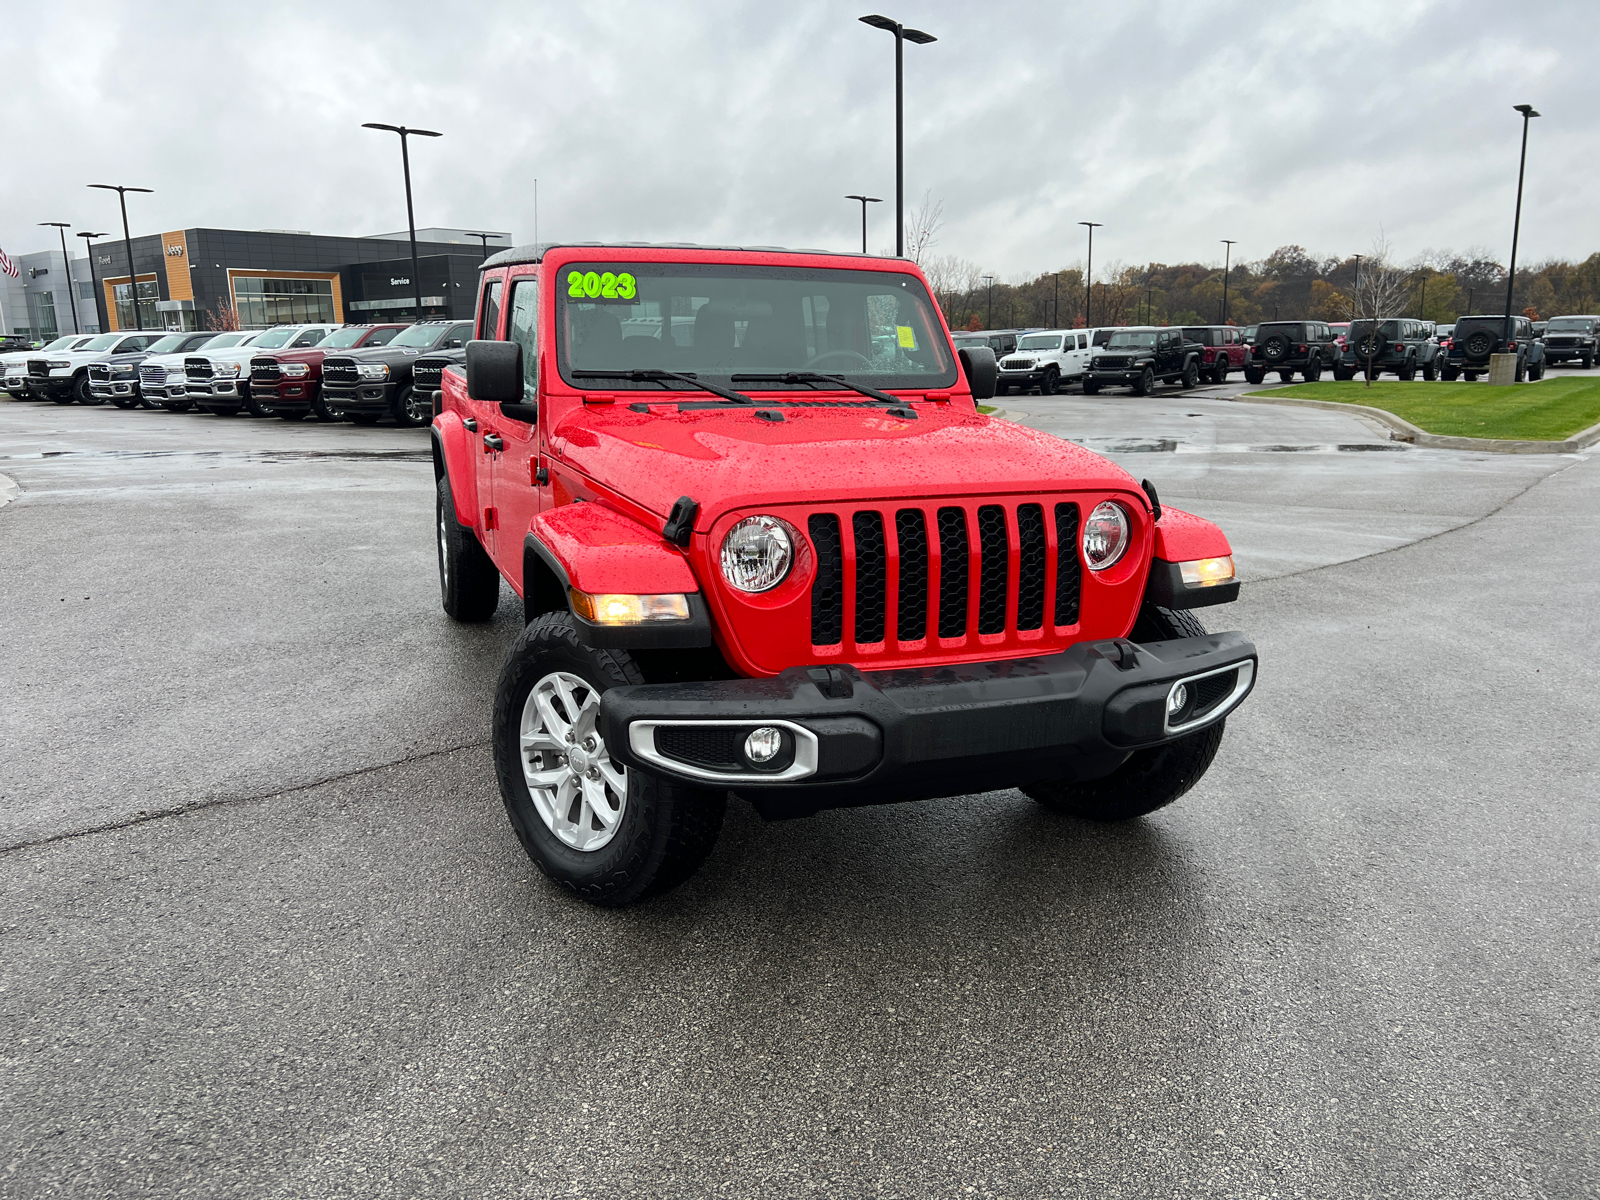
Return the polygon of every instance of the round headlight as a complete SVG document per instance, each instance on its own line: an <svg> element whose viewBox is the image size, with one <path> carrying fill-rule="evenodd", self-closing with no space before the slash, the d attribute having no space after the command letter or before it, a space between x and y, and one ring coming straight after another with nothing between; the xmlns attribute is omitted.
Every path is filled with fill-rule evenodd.
<svg viewBox="0 0 1600 1200"><path fill-rule="evenodd" d="M1130 539L1130 526L1127 514L1120 505L1107 501L1096 506L1085 523L1082 536L1082 549L1086 564L1092 570L1103 570L1115 564L1125 552Z"/></svg>
<svg viewBox="0 0 1600 1200"><path fill-rule="evenodd" d="M721 569L725 579L734 588L749 593L758 593L770 590L785 579L793 562L793 542L785 522L775 517L762 515L741 520L727 534L721 548Z"/></svg>

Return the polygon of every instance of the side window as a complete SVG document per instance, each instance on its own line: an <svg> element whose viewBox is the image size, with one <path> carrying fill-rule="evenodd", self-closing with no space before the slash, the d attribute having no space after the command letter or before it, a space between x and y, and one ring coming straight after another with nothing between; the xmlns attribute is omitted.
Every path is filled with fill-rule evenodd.
<svg viewBox="0 0 1600 1200"><path fill-rule="evenodd" d="M496 340L498 335L502 280L496 279L489 282L484 292L480 305L476 337L480 340Z"/></svg>
<svg viewBox="0 0 1600 1200"><path fill-rule="evenodd" d="M525 399L537 396L538 379L537 278L530 276L514 280L510 300L508 339L522 346L522 356Z"/></svg>
<svg viewBox="0 0 1600 1200"><path fill-rule="evenodd" d="M1076 342L1077 349L1082 350L1088 347L1088 334L1078 334Z"/></svg>
<svg viewBox="0 0 1600 1200"><path fill-rule="evenodd" d="M458 349L464 347L466 343L472 336L472 326L468 324L462 324L449 329L439 349Z"/></svg>
<svg viewBox="0 0 1600 1200"><path fill-rule="evenodd" d="M327 336L328 330L320 329L306 331L293 341L291 348L301 348L315 346Z"/></svg>
<svg viewBox="0 0 1600 1200"><path fill-rule="evenodd" d="M380 328L372 332L361 344L362 348L384 346L401 331L396 328Z"/></svg>

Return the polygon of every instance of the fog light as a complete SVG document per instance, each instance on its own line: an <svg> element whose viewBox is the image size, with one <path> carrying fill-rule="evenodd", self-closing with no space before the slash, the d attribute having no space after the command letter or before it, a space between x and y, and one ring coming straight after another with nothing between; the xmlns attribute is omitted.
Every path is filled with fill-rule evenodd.
<svg viewBox="0 0 1600 1200"><path fill-rule="evenodd" d="M1183 710L1189 700L1186 685L1179 683L1170 692L1167 701L1167 712L1169 717L1175 716Z"/></svg>
<svg viewBox="0 0 1600 1200"><path fill-rule="evenodd" d="M750 733L744 742L744 754L753 763L762 764L770 762L780 753L782 746L782 736L779 729L772 727L761 727Z"/></svg>

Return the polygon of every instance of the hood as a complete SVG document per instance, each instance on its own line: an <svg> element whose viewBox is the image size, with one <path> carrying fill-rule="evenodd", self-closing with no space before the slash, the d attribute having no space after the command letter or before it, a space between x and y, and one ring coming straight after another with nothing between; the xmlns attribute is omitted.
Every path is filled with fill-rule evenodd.
<svg viewBox="0 0 1600 1200"><path fill-rule="evenodd" d="M757 505L865 500L886 503L925 497L1057 492L1081 487L1141 492L1133 478L1112 462L1066 440L950 405L917 404L918 419L906 421L870 404L827 409L782 408L783 423L758 418L759 409L703 409L679 413L667 406L639 414L620 403L571 410L551 431L559 454L595 481L664 516L681 495L701 502L700 529L727 509Z"/></svg>
<svg viewBox="0 0 1600 1200"><path fill-rule="evenodd" d="M293 350L283 349L276 350L264 349L251 354L251 358L270 358L279 362L320 363L327 354L342 354L350 352L339 350L326 350L319 347L308 347Z"/></svg>
<svg viewBox="0 0 1600 1200"><path fill-rule="evenodd" d="M416 358L424 354L443 353L422 348L408 347L395 347L390 344L379 347L357 348L349 350L333 350L326 353L342 357L347 357L357 362L394 364Z"/></svg>
<svg viewBox="0 0 1600 1200"><path fill-rule="evenodd" d="M189 357L202 356L204 351L193 350L184 352L174 352L143 356L115 356L119 359L127 357L139 357L142 365L153 366L165 366L175 370L181 370L184 364L184 360Z"/></svg>

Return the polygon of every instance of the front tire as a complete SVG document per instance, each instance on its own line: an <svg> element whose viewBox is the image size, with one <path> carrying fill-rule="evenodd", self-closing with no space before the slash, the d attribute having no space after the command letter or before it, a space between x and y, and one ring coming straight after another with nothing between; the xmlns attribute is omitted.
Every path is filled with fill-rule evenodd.
<svg viewBox="0 0 1600 1200"><path fill-rule="evenodd" d="M1048 396L1056 394L1059 386L1059 373L1053 368L1049 368L1046 372L1039 386L1039 395Z"/></svg>
<svg viewBox="0 0 1600 1200"><path fill-rule="evenodd" d="M1244 369L1244 375L1247 383L1251 385L1259 385L1264 382L1265 376L1265 371L1248 367Z"/></svg>
<svg viewBox="0 0 1600 1200"><path fill-rule="evenodd" d="M1226 383L1228 372L1228 364L1226 358L1220 356L1214 360L1211 372L1211 380L1214 385L1220 385Z"/></svg>
<svg viewBox="0 0 1600 1200"><path fill-rule="evenodd" d="M1101 384L1098 381L1085 378L1082 382L1081 386L1083 394L1088 395L1095 395L1099 393Z"/></svg>
<svg viewBox="0 0 1600 1200"><path fill-rule="evenodd" d="M1134 394L1140 396L1148 396L1153 392L1155 385L1155 376L1152 368L1147 366L1141 373L1132 388Z"/></svg>
<svg viewBox="0 0 1600 1200"><path fill-rule="evenodd" d="M615 908L667 890L693 875L714 847L725 813L726 793L671 784L613 762L595 726L600 697L611 687L644 683L645 677L626 651L590 649L579 641L570 614L548 613L525 628L509 652L496 693L493 723L494 759L503 802L525 852L550 879L591 903Z"/></svg>
<svg viewBox="0 0 1600 1200"><path fill-rule="evenodd" d="M1024 793L1045 806L1069 816L1096 822L1123 822L1146 815L1174 802L1201 780L1214 758L1225 729L1225 719L1165 745L1135 751L1109 776L1084 782L1045 779L1022 787ZM1205 629L1190 612L1169 610L1148 604L1143 607L1130 637L1135 643L1204 635Z"/></svg>
<svg viewBox="0 0 1600 1200"><path fill-rule="evenodd" d="M500 592L500 577L497 569L472 528L459 524L447 475L440 475L436 490L436 535L442 603L445 612L454 620L465 623L480 623L488 620L497 609Z"/></svg>
<svg viewBox="0 0 1600 1200"><path fill-rule="evenodd" d="M415 428L430 424L432 420L432 411L431 398L417 392L413 386L408 384L398 388L392 400L392 414L397 425L403 428Z"/></svg>
<svg viewBox="0 0 1600 1200"><path fill-rule="evenodd" d="M1321 372L1321 364L1320 359L1313 361L1304 368L1302 375L1304 382L1313 383L1320 380Z"/></svg>
<svg viewBox="0 0 1600 1200"><path fill-rule="evenodd" d="M1182 387L1187 390L1198 386L1200 375L1198 364L1192 360L1184 369L1181 379Z"/></svg>
<svg viewBox="0 0 1600 1200"><path fill-rule="evenodd" d="M1434 382L1438 380L1439 376L1439 370L1436 362L1431 362L1424 365L1422 369L1422 373L1424 381L1429 382Z"/></svg>

